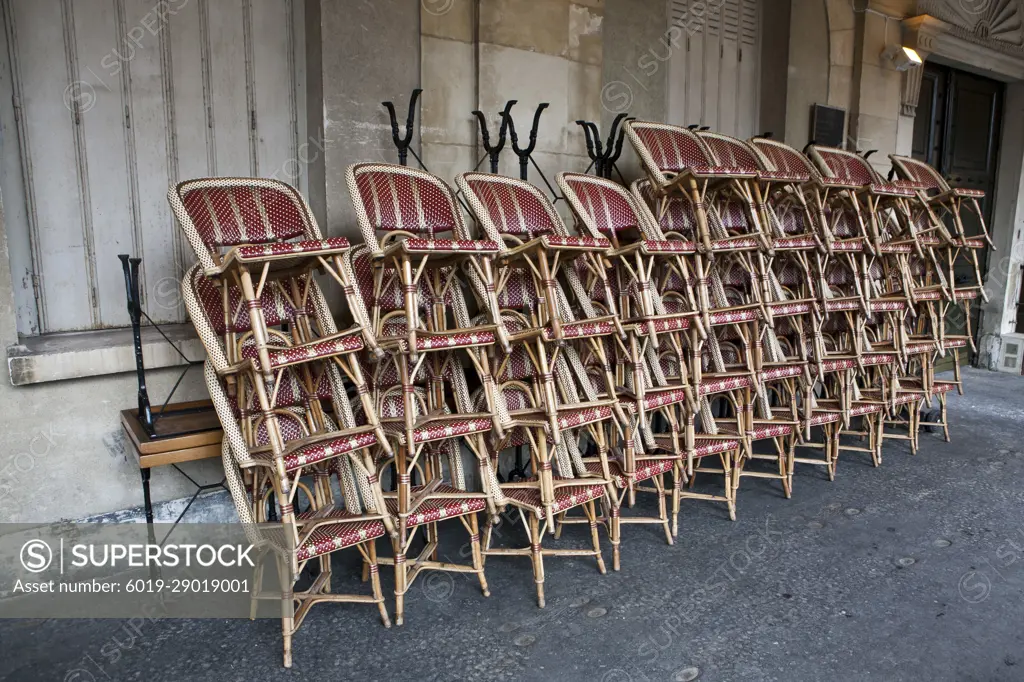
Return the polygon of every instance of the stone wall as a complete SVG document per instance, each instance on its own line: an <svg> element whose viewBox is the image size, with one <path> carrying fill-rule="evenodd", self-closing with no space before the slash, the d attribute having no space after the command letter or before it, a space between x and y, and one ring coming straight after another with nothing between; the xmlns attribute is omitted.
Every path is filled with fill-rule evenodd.
<svg viewBox="0 0 1024 682"><path fill-rule="evenodd" d="M477 123L471 112L477 109L485 113L490 130L496 139L500 113L508 99L519 101L512 111L520 146L526 146L535 109L540 102L550 103L541 119L534 159L553 184L555 174L564 170L583 170L590 163L577 119L601 121L604 4L603 0L447 0L421 3L421 20L423 108L422 125L423 160L430 170L451 182L456 174L472 169L483 153ZM502 155L501 173L518 176L518 165L509 140ZM530 181L542 186L543 182L535 168L530 168Z"/></svg>

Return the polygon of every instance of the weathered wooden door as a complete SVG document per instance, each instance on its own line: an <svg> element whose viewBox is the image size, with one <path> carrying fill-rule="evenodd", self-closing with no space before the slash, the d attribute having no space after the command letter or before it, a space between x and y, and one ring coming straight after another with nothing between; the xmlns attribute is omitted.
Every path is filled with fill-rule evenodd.
<svg viewBox="0 0 1024 682"><path fill-rule="evenodd" d="M677 125L703 124L715 131L745 139L757 133L759 97L759 76L758 57L760 25L759 4L754 0L725 0L721 2L705 2L701 0L670 0L670 28L665 41L652 49L652 56L668 66L669 90L668 122Z"/></svg>
<svg viewBox="0 0 1024 682"><path fill-rule="evenodd" d="M914 126L913 155L938 169L950 184L983 190L987 193L981 207L990 230L995 187L1004 85L1000 82L941 65L926 64ZM973 269L961 258L954 275L958 283L966 286L974 281ZM976 219L965 214L965 228L970 235L981 231ZM973 305L971 325L977 339L980 305ZM962 318L952 314L947 321L959 334L964 327ZM989 254L987 250L978 252L981 270L985 274ZM966 353L960 362L967 362Z"/></svg>
<svg viewBox="0 0 1024 682"><path fill-rule="evenodd" d="M303 26L295 16L303 4L288 0L3 0L0 57L0 113L2 160L0 175L15 290L19 332L25 335L123 326L129 323L117 253L130 253L143 257L141 286L146 308L158 323L185 320L176 282L195 257L173 220L165 197L168 186L182 179L215 175L277 175L296 156L300 74L294 57Z"/></svg>

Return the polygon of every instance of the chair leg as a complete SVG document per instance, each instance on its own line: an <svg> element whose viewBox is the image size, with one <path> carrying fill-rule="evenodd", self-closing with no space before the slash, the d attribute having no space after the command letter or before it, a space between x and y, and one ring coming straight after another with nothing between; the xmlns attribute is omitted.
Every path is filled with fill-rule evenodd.
<svg viewBox="0 0 1024 682"><path fill-rule="evenodd" d="M667 501L663 474L658 474L653 480L658 493L659 503L659 518L662 522L666 537L666 541L670 545L674 544L673 536L670 528L667 510ZM615 570L618 570L617 565Z"/></svg>
<svg viewBox="0 0 1024 682"><path fill-rule="evenodd" d="M282 581L281 598L282 618L281 618L283 642L283 667L288 668L292 667L292 636L294 629L294 610L293 595L291 589L291 583L288 579L290 569L283 558L277 556L279 576Z"/></svg>
<svg viewBox="0 0 1024 682"><path fill-rule="evenodd" d="M673 537L678 537L678 521L681 499L682 474L683 463L678 461L673 470L672 510L672 533Z"/></svg>
<svg viewBox="0 0 1024 682"><path fill-rule="evenodd" d="M407 572L406 558L399 543L399 540L395 540L395 560L394 564L395 568L395 624L399 626L404 625L404 597L407 587Z"/></svg>
<svg viewBox="0 0 1024 682"><path fill-rule="evenodd" d="M736 521L736 493L738 486L738 479L735 475L735 471L738 471L739 450L734 450L723 453L721 459L724 471L725 493L728 506L730 520Z"/></svg>
<svg viewBox="0 0 1024 682"><path fill-rule="evenodd" d="M947 411L947 393L944 392L939 395L942 426L944 434L944 439L946 443L951 442L948 424Z"/></svg>
<svg viewBox="0 0 1024 682"><path fill-rule="evenodd" d="M482 592L485 597L489 597L490 593L484 572L482 552L481 550L478 519L477 513L469 514L470 536L473 566L477 573L480 583Z"/></svg>
<svg viewBox="0 0 1024 682"><path fill-rule="evenodd" d="M596 506L593 499L584 504L584 510L589 522L591 532L593 547L596 553L598 567L600 574L606 574L606 569L601 551L600 543L600 539L597 527Z"/></svg>
<svg viewBox="0 0 1024 682"><path fill-rule="evenodd" d="M530 516L530 531L531 553L538 604L540 608L545 608L543 555L541 554L540 531L539 520L536 515L531 513Z"/></svg>
<svg viewBox="0 0 1024 682"><path fill-rule="evenodd" d="M378 600L378 604L383 625L387 628L391 628L391 623L384 599L379 577L379 568L377 560L375 541L371 541L367 543L367 550L369 562L364 563L364 569L368 568L374 598Z"/></svg>

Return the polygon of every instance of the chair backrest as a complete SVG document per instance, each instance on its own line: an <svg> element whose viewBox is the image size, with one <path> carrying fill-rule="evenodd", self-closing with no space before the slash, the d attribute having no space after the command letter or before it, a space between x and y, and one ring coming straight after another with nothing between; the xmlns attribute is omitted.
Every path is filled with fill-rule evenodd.
<svg viewBox="0 0 1024 682"><path fill-rule="evenodd" d="M761 170L766 170L756 152L746 143L739 139L721 134L708 131L698 131L697 136L713 154L717 166L726 167L751 173L755 173Z"/></svg>
<svg viewBox="0 0 1024 682"><path fill-rule="evenodd" d="M659 123L633 120L624 122L626 134L641 160L649 176L658 184L664 184L667 180L665 173L675 174L688 168L707 169L716 166L713 154L694 132L682 127Z"/></svg>
<svg viewBox="0 0 1024 682"><path fill-rule="evenodd" d="M510 235L526 241L543 234L567 236L568 231L548 198L536 187L525 181L500 175L471 172L456 176L456 184L466 198L471 210L489 238L503 245L502 235Z"/></svg>
<svg viewBox="0 0 1024 682"><path fill-rule="evenodd" d="M376 253L381 250L378 232L402 231L432 236L449 233L456 239L470 239L453 191L443 180L427 172L399 165L362 163L349 166L346 171L346 181L365 243Z"/></svg>
<svg viewBox="0 0 1024 682"><path fill-rule="evenodd" d="M796 176L806 176L812 179L817 173L813 165L805 156L795 149L778 141L765 138L752 138L749 143L753 150L759 154L769 170L787 173Z"/></svg>
<svg viewBox="0 0 1024 682"><path fill-rule="evenodd" d="M225 313L224 306L223 289L203 273L202 264L198 263L188 270L182 282L182 293L186 308L208 355L216 370L221 371L229 366L226 349L226 334L235 333L239 342L249 339L249 343L255 343L246 334L252 330L249 312L237 287L228 285L227 299L229 308ZM260 301L267 327L271 329L286 323L294 323L297 317L306 316L312 320L323 336L337 334L337 328L324 296L317 283L312 281L304 310L297 308L281 284L274 282L266 283Z"/></svg>
<svg viewBox="0 0 1024 682"><path fill-rule="evenodd" d="M853 185L866 185L880 181L877 173L867 161L860 155L854 152L831 147L812 145L809 149L809 156L816 164L821 175L825 177L835 179Z"/></svg>
<svg viewBox="0 0 1024 682"><path fill-rule="evenodd" d="M587 174L564 172L557 174L557 184L568 202L578 222L584 224L591 233L613 236L625 230L636 229L642 239L662 241L664 237L655 219L644 202L631 194L621 185L611 180Z"/></svg>
<svg viewBox="0 0 1024 682"><path fill-rule="evenodd" d="M655 197L654 188L649 180L638 180L631 184L631 192L638 202L646 206L663 234L674 232L682 235L687 239L694 239L697 232L697 218L694 212L692 203L682 195L674 194L664 198L665 206L660 218L656 217L660 211L659 200Z"/></svg>
<svg viewBox="0 0 1024 682"><path fill-rule="evenodd" d="M945 191L949 189L949 185L937 170L925 162L909 157L893 154L889 157L898 175L903 179L922 184L929 190Z"/></svg>
<svg viewBox="0 0 1024 682"><path fill-rule="evenodd" d="M223 248L243 244L281 242L298 238L317 240L323 239L308 204L299 192L285 183L273 179L228 177L195 179L184 181L168 189L168 200L177 219L204 269L215 267L218 254Z"/></svg>

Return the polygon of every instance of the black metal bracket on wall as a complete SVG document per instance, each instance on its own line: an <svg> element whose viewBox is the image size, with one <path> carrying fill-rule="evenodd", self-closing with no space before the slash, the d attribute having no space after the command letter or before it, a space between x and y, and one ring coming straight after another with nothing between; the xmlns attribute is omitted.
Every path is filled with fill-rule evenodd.
<svg viewBox="0 0 1024 682"><path fill-rule="evenodd" d="M127 254L117 255L121 263L125 281L127 306L132 327L138 389L137 396L139 420L150 438L159 437L156 431L156 424L165 411L178 387L191 367L202 364L202 360L194 361L188 358L151 317L142 309L139 282L139 269L142 259L131 257ZM154 416L147 388L141 334L141 323L144 318L152 326L187 364L175 382L158 413Z"/></svg>
<svg viewBox="0 0 1024 682"><path fill-rule="evenodd" d="M532 155L536 147L540 119L543 111L551 105L546 102L540 103L535 111L529 136L529 144L525 147L519 147L519 140L511 113L511 104L516 104L513 99L506 107L503 116L508 125L509 135L511 139L512 149L519 159L520 173L520 179L528 182L529 167L531 163L541 177L552 196L555 203L563 198L552 185L542 170L536 162Z"/></svg>
<svg viewBox="0 0 1024 682"><path fill-rule="evenodd" d="M613 169L618 173L621 181L625 184L625 180L616 164L621 155L624 140L625 128L621 125L624 120L634 120L626 113L620 113L614 119L605 145L602 146L599 129L594 122L577 119L576 123L582 127L585 135L587 151L592 163L587 172L593 167L596 176L611 179Z"/></svg>
<svg viewBox="0 0 1024 682"><path fill-rule="evenodd" d="M390 120L393 142L397 150L399 165L408 166L408 155L410 151L422 169L427 170L421 159L411 145L415 127L416 104L423 89L417 88L412 91L410 99L404 134L404 137L401 133L394 104L391 100L382 102L382 106L387 110Z"/></svg>
<svg viewBox="0 0 1024 682"><path fill-rule="evenodd" d="M474 168L474 172L484 160L489 157L490 172L496 175L499 171L500 154L504 147L510 117L509 113L512 106L516 104L517 100L509 100L500 115L501 121L498 132L498 142L492 146L490 140L489 132L485 116L480 110L475 110L471 113L477 118L483 146L485 152Z"/></svg>

